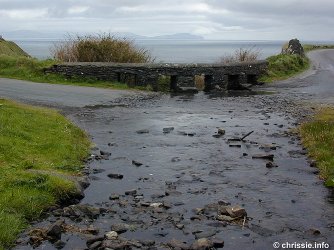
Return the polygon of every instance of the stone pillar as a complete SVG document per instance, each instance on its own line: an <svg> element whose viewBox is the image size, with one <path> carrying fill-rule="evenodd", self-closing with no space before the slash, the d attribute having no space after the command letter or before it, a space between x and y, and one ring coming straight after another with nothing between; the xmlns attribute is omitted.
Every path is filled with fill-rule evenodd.
<svg viewBox="0 0 334 250"><path fill-rule="evenodd" d="M178 89L178 76L176 75L171 75L170 78L170 87L171 91L175 91L175 93Z"/></svg>
<svg viewBox="0 0 334 250"><path fill-rule="evenodd" d="M213 89L214 88L213 81L213 76L211 75L205 75L204 78L204 91L209 91Z"/></svg>

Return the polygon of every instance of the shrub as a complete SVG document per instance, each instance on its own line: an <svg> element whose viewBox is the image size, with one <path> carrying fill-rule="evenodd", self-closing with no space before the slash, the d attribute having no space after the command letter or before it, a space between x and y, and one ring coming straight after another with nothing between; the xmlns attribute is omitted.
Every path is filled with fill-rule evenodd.
<svg viewBox="0 0 334 250"><path fill-rule="evenodd" d="M260 50L255 48L256 47L250 47L252 48L244 49L245 48L240 48L233 53L234 54L226 55L220 58L219 63L223 63L225 64L229 63L246 62L252 62L258 60L259 56L260 56L261 52Z"/></svg>
<svg viewBox="0 0 334 250"><path fill-rule="evenodd" d="M133 40L129 40L125 38L121 39L111 35L112 34L97 34L99 35L75 36L68 36L66 40L60 44L54 46L52 50L55 59L66 62L108 62L131 63L144 63L153 62L154 60L148 50L136 46Z"/></svg>

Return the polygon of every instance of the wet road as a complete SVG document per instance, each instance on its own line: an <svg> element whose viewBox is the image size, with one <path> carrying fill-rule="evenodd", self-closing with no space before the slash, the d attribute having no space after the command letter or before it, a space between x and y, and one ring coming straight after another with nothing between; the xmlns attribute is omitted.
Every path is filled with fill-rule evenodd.
<svg viewBox="0 0 334 250"><path fill-rule="evenodd" d="M28 85L29 91L25 91L25 83L0 79L0 96L51 106L59 106L69 117L90 134L96 146L93 152L94 156L88 167L90 185L85 191L85 198L80 202L94 208L103 208L93 219L83 214L83 220L79 221L68 215L61 209L52 212L47 220L36 224L35 227L47 226L60 218L64 219L66 224L82 229L63 232L61 240L65 243L64 249L86 249L87 243L93 236L82 231L92 227L99 230L98 235L103 235L115 228L115 224L127 224L127 230L122 230L123 243L135 239L137 248L131 243L132 249L173 249L171 242L174 238L184 243L188 248L195 249L194 242L199 238L225 241L224 249L271 249L274 242L285 243L325 242L334 246L333 232L334 226L334 201L331 193L317 176L317 170L311 167L297 137L289 133L290 128L294 128L298 118L308 114L308 107L305 102L322 100L331 104L333 91L331 78L334 53L321 51L310 54L315 63L314 69L306 75L287 81L279 83L277 88L266 88L279 92L274 94L233 97L200 94L192 96L163 96L149 99L145 93L135 93L140 98L134 97L134 93L80 88L76 95L76 88L56 85L36 85ZM245 221L226 222L220 215L222 209L226 204L243 206L247 213ZM259 154L274 154L273 168L268 168L269 160L252 158ZM55 249L54 245L45 240L37 249ZM255 131L244 142L228 140L241 137L251 131ZM30 237L22 237L24 241L17 249L31 249L24 243ZM219 128L223 128L227 133L220 137L216 135ZM101 151L110 152L110 156L100 159ZM110 174L123 175L122 179L109 178ZM100 239L97 243L106 246L110 242ZM124 193L135 190L136 194L128 195ZM162 131L172 127L166 134ZM327 91L317 91L323 88Z"/></svg>

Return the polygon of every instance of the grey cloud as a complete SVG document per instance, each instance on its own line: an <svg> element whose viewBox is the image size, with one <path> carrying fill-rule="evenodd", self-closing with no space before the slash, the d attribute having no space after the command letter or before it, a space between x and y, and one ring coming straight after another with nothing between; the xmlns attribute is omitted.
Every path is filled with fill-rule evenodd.
<svg viewBox="0 0 334 250"><path fill-rule="evenodd" d="M256 38L261 39L258 35L265 35L269 38L275 39L283 35L287 36L298 35L313 38L315 33L322 39L334 39L330 32L334 24L334 18L332 13L334 6L334 0L282 0L278 1L260 0L170 0L158 2L154 0L61 0L54 1L43 0L0 0L0 30L7 29L19 29L28 27L37 29L49 29L69 31L88 30L108 31L112 30L133 32L146 35L151 34L185 32L202 33L212 38L225 38L231 34L231 39L252 39ZM27 15L27 18L16 19L16 15L5 15L11 11L22 10L27 12L47 8L47 13L39 18L33 18L35 15Z"/></svg>

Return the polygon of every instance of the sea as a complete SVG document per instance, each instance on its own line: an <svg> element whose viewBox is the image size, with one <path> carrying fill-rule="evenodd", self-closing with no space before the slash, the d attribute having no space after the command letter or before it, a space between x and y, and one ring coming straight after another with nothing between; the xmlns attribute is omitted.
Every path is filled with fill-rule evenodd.
<svg viewBox="0 0 334 250"><path fill-rule="evenodd" d="M172 40L144 39L146 40L136 40L135 42L136 46L149 50L153 58L155 58L155 62L162 63L213 63L218 62L221 58L232 54L239 49L251 49L259 52L259 59L264 59L272 55L280 54L283 45L287 41L265 41L257 40L255 41L249 40ZM44 59L53 58L53 48L62 42L61 40L37 39L32 39L28 40L22 39L14 40L20 47L33 57L40 59ZM314 41L310 41L306 43L319 44L327 44L324 42Z"/></svg>

